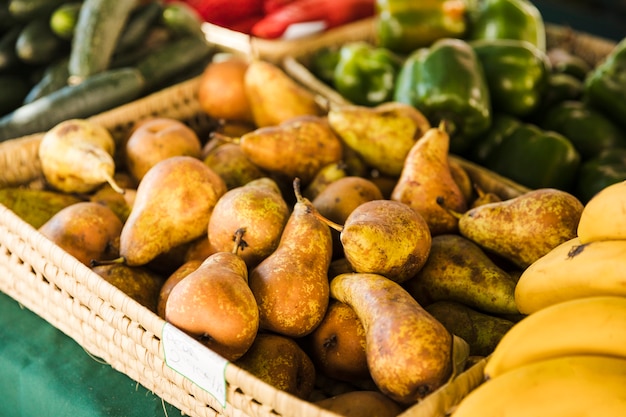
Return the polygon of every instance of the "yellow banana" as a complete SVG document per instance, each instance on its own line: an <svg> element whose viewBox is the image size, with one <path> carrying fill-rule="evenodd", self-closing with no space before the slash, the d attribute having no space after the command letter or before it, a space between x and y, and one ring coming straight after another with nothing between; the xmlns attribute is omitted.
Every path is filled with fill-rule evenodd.
<svg viewBox="0 0 626 417"><path fill-rule="evenodd" d="M580 217L577 234L582 243L588 243L594 241L605 240L626 239L626 181L622 181L608 186L595 195L585 206Z"/></svg>
<svg viewBox="0 0 626 417"><path fill-rule="evenodd" d="M626 416L626 360L619 358L595 355L576 355L559 357L525 365L487 381L480 385L463 398L452 413L452 417L518 417L539 416L562 417L621 417Z"/></svg>
<svg viewBox="0 0 626 417"><path fill-rule="evenodd" d="M556 357L583 354L603 355L621 357L626 360L626 297L616 296L596 296L570 300L552 305L528 316L515 324L501 339L487 361L484 371L486 378L491 379L524 365L542 360Z"/></svg>
<svg viewBox="0 0 626 417"><path fill-rule="evenodd" d="M532 264L521 274L515 289L515 301L520 312L524 314L530 314L555 303L577 298L599 295L617 295L626 296L626 239L622 240L596 241L583 245L577 237L558 246Z"/></svg>

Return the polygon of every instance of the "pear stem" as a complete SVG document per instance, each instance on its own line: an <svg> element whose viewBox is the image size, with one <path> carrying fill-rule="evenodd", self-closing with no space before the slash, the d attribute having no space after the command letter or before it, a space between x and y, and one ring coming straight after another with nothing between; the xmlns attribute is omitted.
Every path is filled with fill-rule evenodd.
<svg viewBox="0 0 626 417"><path fill-rule="evenodd" d="M457 219L460 219L463 215L463 213L458 212L449 208L445 206L445 202L443 197L439 196L436 199L437 204L444 209L451 215Z"/></svg>
<svg viewBox="0 0 626 417"><path fill-rule="evenodd" d="M214 131L210 133L210 139L215 139L219 140L224 143L228 143L239 144L240 142L239 138L232 137L217 131Z"/></svg>
<svg viewBox="0 0 626 417"><path fill-rule="evenodd" d="M235 231L235 232L233 236L234 244L232 252L233 254L237 254L239 249L241 248L243 249L248 244L243 240L243 236L245 233L246 229L244 228L240 228Z"/></svg>
<svg viewBox="0 0 626 417"><path fill-rule="evenodd" d="M109 260L98 260L94 259L90 260L90 266L92 267L104 265L120 264L124 264L126 263L126 259L122 256L120 256L120 257Z"/></svg>
<svg viewBox="0 0 626 417"><path fill-rule="evenodd" d="M105 172L104 171L103 176L108 184L113 188L113 190L120 194L125 194L125 190L118 185L112 176Z"/></svg>

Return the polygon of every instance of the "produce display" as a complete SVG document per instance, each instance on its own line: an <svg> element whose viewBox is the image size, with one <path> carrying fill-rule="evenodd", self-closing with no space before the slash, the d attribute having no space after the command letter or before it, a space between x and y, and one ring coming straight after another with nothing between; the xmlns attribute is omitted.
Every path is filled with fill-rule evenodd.
<svg viewBox="0 0 626 417"><path fill-rule="evenodd" d="M466 2L377 2L379 45L365 40L323 48L310 56L310 70L346 99L339 104L296 81L282 66L257 57L214 52L200 35L199 22L189 3L83 1L79 4L62 2L39 9L55 36L65 44L63 86L5 114L0 120L2 141L42 131L36 152L42 175L30 184L0 190L0 201L61 249L155 315L229 362L280 391L325 410L348 416L400 416L463 377L476 364L483 366L479 383L445 413L452 416L596 413L620 415L625 411L626 354L623 345L626 202L626 139L618 104L608 111L605 103L618 100L623 41L596 67L561 49L547 49L542 18L528 1L485 0L474 10ZM194 97L200 113L213 121L207 132L173 117L148 115L128 125L122 137L74 110L87 98L115 107L122 89L125 103L194 73L198 76ZM397 25L420 42L409 49L390 28ZM436 23L430 33L416 31L408 23L420 18ZM115 65L115 60L134 48L146 49L139 59ZM119 50L128 31L143 33L133 48ZM146 39L166 31L154 50L146 48ZM150 14L150 23L131 25L141 11ZM176 28L165 23L170 12L181 18ZM7 10L15 16L18 0L11 0ZM296 0L281 7L305 6Z"/></svg>
<svg viewBox="0 0 626 417"><path fill-rule="evenodd" d="M624 112L618 98L623 96L623 66L625 42L618 43L602 60L592 62L567 50L567 45L547 45L546 27L542 16L531 2L515 0L490 0L475 3L438 1L419 3L384 1L377 4L378 14L367 39L327 45L304 53L296 53L296 58L315 77L350 103L373 107L385 102L394 101L411 104L422 112L434 126L445 119L451 138L451 153L461 156L530 188L556 188L572 193L584 203L600 190L611 183L626 179L620 156L625 144ZM305 83L307 77L290 72Z"/></svg>

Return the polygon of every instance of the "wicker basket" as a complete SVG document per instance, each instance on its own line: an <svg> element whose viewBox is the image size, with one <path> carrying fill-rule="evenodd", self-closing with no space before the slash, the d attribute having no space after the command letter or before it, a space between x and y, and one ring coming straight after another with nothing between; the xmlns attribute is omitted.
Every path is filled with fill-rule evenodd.
<svg viewBox="0 0 626 417"><path fill-rule="evenodd" d="M171 368L165 360L163 341L165 321L112 285L50 241L5 206L0 205L0 289L71 337L93 355L100 358L190 416L204 417L221 415L234 417L245 416L255 417L282 416L305 417L330 417L336 415L267 384L233 364L228 364L225 369L226 404ZM172 117L183 121L198 132L207 132L215 127L214 122L200 110L196 94L199 78L194 78L133 102L89 118L109 129L119 142L139 120L154 116ZM23 185L43 180L37 155L37 148L42 137L42 133L0 143L0 187ZM406 410L402 417L441 417L482 381L482 360L424 400ZM470 163L461 161L475 181L486 189L507 198L525 192L524 188ZM328 388L328 395L341 391L341 387Z"/></svg>

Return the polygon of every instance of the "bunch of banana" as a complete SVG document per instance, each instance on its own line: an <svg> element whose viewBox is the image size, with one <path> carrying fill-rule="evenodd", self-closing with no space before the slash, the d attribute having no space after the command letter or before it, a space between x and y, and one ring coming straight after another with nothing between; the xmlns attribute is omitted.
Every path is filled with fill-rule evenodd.
<svg viewBox="0 0 626 417"><path fill-rule="evenodd" d="M626 181L608 186L593 197L585 206L580 218L576 237L562 244L532 264L522 273L515 290L515 300L520 313L530 314L553 304L577 298L599 295L613 295L626 296Z"/></svg>
<svg viewBox="0 0 626 417"><path fill-rule="evenodd" d="M626 310L626 297L616 296L593 296L565 301L547 307L526 317L514 325L505 335L487 361L484 369L485 381L461 401L451 417L480 416L534 416L538 415L563 416L626 416Z"/></svg>

